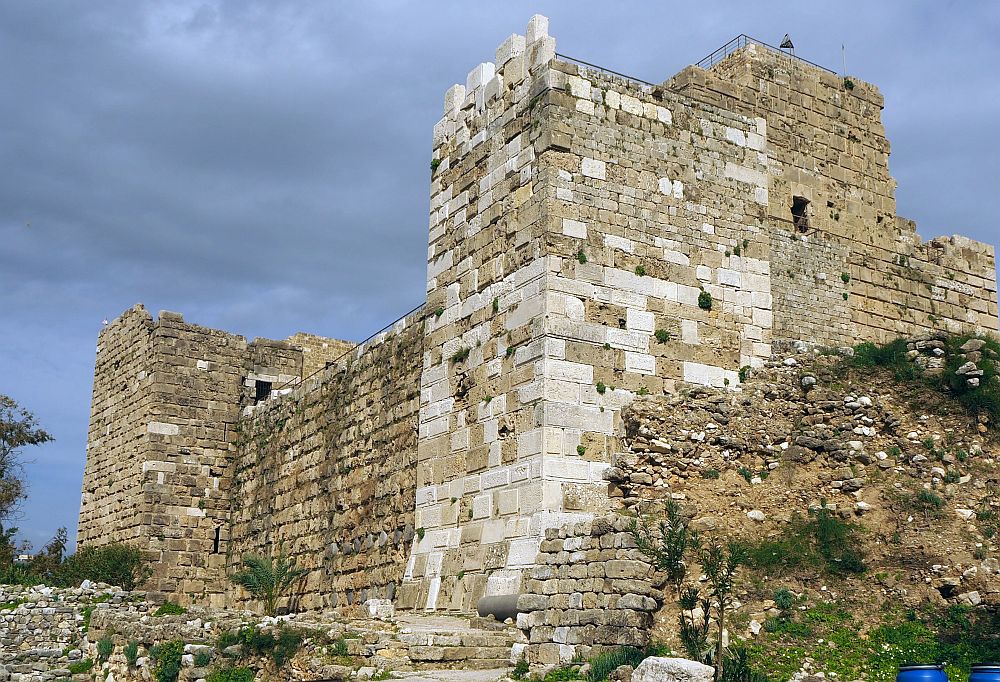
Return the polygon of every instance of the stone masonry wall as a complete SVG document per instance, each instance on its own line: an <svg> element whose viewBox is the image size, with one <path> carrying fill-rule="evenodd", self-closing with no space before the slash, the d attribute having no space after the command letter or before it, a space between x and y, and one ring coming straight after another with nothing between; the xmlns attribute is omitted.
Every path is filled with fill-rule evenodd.
<svg viewBox="0 0 1000 682"><path fill-rule="evenodd" d="M398 321L387 332L362 345L284 396L249 409L239 425L233 494L232 533L228 557L230 571L238 570L245 552L271 556L282 549L297 560L297 566L312 569L296 590L295 605L306 610L361 603L369 598L393 598L400 583L415 531L414 520L418 390L425 314L422 309Z"/></svg>
<svg viewBox="0 0 1000 682"><path fill-rule="evenodd" d="M772 236L772 253L783 266L772 268L777 336L784 339L803 339L803 328L811 334L810 341L846 346L859 340L885 341L897 336L940 329L953 333L977 333L997 330L996 259L991 246L956 236L921 242L913 223L896 215L895 183L888 169L889 144L879 115L885 101L876 87L853 77L847 79L755 44L737 51L707 71L690 66L663 85L692 99L762 119L767 132L768 198L768 228ZM792 214L793 196L807 200L808 227L795 227ZM838 297L849 304L830 305ZM803 296L804 287L814 293Z"/></svg>
<svg viewBox="0 0 1000 682"><path fill-rule="evenodd" d="M620 646L644 647L649 643L654 614L664 603L664 594L652 585L664 582L637 548L628 528L634 519L613 515L546 531L536 567L531 570L525 593L518 598L518 626L529 637L524 657L532 664L554 664L587 659L599 653Z"/></svg>
<svg viewBox="0 0 1000 682"><path fill-rule="evenodd" d="M269 381L274 389L298 385L305 367L302 346L260 339L248 344L243 337L185 322L179 313L162 312L157 321L139 304L104 329L100 334L78 539L80 545L101 545L116 541L136 544L149 552L155 571L148 585L154 599L169 596L183 602L198 600L220 605L226 588L224 570L228 536L235 430L242 406L254 403L257 381ZM322 339L313 336L313 345L322 349ZM345 344L327 339L327 348Z"/></svg>
<svg viewBox="0 0 1000 682"><path fill-rule="evenodd" d="M152 395L149 389L152 383L150 338L154 324L152 317L143 307L137 306L125 312L114 324L103 329L98 338L91 411L87 445L87 457L82 488L80 517L77 540L81 544L101 544L112 541L110 530L114 530L114 539L125 542L140 539L142 519L140 515L142 468L138 453L143 447L148 410Z"/></svg>

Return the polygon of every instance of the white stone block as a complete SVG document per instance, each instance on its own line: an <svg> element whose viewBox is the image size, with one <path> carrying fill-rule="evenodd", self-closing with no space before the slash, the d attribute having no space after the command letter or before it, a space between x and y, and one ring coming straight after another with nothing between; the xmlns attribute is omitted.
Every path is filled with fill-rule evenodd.
<svg viewBox="0 0 1000 682"><path fill-rule="evenodd" d="M727 127L725 130L725 138L729 141L741 147L747 146L747 141L746 136L743 131L735 128Z"/></svg>
<svg viewBox="0 0 1000 682"><path fill-rule="evenodd" d="M574 238L583 239L587 239L587 224L583 222L565 218L562 221L562 230L563 234Z"/></svg>
<svg viewBox="0 0 1000 682"><path fill-rule="evenodd" d="M633 241L616 235L604 234L604 242L606 246L628 252L629 253L633 253L634 249L634 245Z"/></svg>
<svg viewBox="0 0 1000 682"><path fill-rule="evenodd" d="M497 492L497 503L499 514L502 516L518 513L518 491L516 490L502 490Z"/></svg>
<svg viewBox="0 0 1000 682"><path fill-rule="evenodd" d="M668 178L659 178L658 183L659 191L663 194L668 196L672 194L672 181Z"/></svg>
<svg viewBox="0 0 1000 682"><path fill-rule="evenodd" d="M718 284L723 286L742 287L742 277L740 273L733 270L723 268L719 268L716 273L717 281Z"/></svg>
<svg viewBox="0 0 1000 682"><path fill-rule="evenodd" d="M672 124L672 116L671 111L661 106L656 106L656 118L661 122L668 125Z"/></svg>
<svg viewBox="0 0 1000 682"><path fill-rule="evenodd" d="M552 379L589 385L593 383L593 367L586 364L554 359L545 359L536 370L536 376L543 376L548 379Z"/></svg>
<svg viewBox="0 0 1000 682"><path fill-rule="evenodd" d="M738 372L700 363L684 361L683 365L684 381L697 384L718 387L720 388L728 384L735 386L739 381Z"/></svg>
<svg viewBox="0 0 1000 682"><path fill-rule="evenodd" d="M516 34L511 34L497 49L495 55L496 64L498 68L502 68L507 62L516 57L521 55L525 52L526 42L526 37Z"/></svg>
<svg viewBox="0 0 1000 682"><path fill-rule="evenodd" d="M679 180L674 180L672 183L672 194L673 198L680 200L684 198L684 187L683 183Z"/></svg>
<svg viewBox="0 0 1000 682"><path fill-rule="evenodd" d="M626 314L626 328L630 330L646 332L652 334L655 329L655 317L653 313L631 309L627 309Z"/></svg>
<svg viewBox="0 0 1000 682"><path fill-rule="evenodd" d="M732 162L726 162L725 169L725 177L733 179L759 187L767 187L767 176L763 173L757 170L738 165Z"/></svg>
<svg viewBox="0 0 1000 682"><path fill-rule="evenodd" d="M525 538L512 541L509 545L507 563L507 567L524 567L534 565L537 559L540 543L540 538Z"/></svg>
<svg viewBox="0 0 1000 682"><path fill-rule="evenodd" d="M528 23L526 31L526 42L530 44L540 39L548 36L549 24L549 18L540 14L536 14L531 17Z"/></svg>
<svg viewBox="0 0 1000 682"><path fill-rule="evenodd" d="M630 352L625 352L625 370L631 372L648 375L655 375L656 366L655 365L655 359L652 355Z"/></svg>
<svg viewBox="0 0 1000 682"><path fill-rule="evenodd" d="M712 280L712 271L710 267L704 265L700 265L696 267L696 276L698 280L705 282Z"/></svg>
<svg viewBox="0 0 1000 682"><path fill-rule="evenodd" d="M466 96L466 90L465 86L459 84L455 84L448 89L444 98L444 114L446 115L459 109L462 105Z"/></svg>
<svg viewBox="0 0 1000 682"><path fill-rule="evenodd" d="M496 68L493 63L487 62L478 65L471 70L467 77L466 87L467 91L471 91L483 86L496 75Z"/></svg>
<svg viewBox="0 0 1000 682"><path fill-rule="evenodd" d="M686 266L690 266L690 260L688 256L680 252L664 248L663 255L665 261Z"/></svg>
<svg viewBox="0 0 1000 682"><path fill-rule="evenodd" d="M505 521L496 519L484 522L482 527L481 544L493 544L498 542L502 542L505 538Z"/></svg>
<svg viewBox="0 0 1000 682"><path fill-rule="evenodd" d="M584 176L601 180L606 180L606 162L588 157L584 157L581 162L581 172Z"/></svg>
<svg viewBox="0 0 1000 682"><path fill-rule="evenodd" d="M169 436L178 435L179 433L179 426L175 424L163 423L165 422L150 421L147 426L147 432L157 434Z"/></svg>
<svg viewBox="0 0 1000 682"><path fill-rule="evenodd" d="M773 313L769 310L754 308L752 316L753 324L764 329L769 329L773 327Z"/></svg>
<svg viewBox="0 0 1000 682"><path fill-rule="evenodd" d="M698 345L700 342L698 331L698 323L694 320L685 320L680 320L681 335L681 339L683 343L694 345Z"/></svg>
<svg viewBox="0 0 1000 682"><path fill-rule="evenodd" d="M622 93L620 96L620 103L621 109L627 113L638 116L643 116L643 105L640 100L630 95Z"/></svg>
<svg viewBox="0 0 1000 682"><path fill-rule="evenodd" d="M607 328L606 333L607 343L614 348L629 351L648 353L649 343L649 335L628 330L624 330L611 328Z"/></svg>
<svg viewBox="0 0 1000 682"><path fill-rule="evenodd" d="M632 677L632 682L711 682L714 678L715 668L695 661L679 658L649 657L642 661L634 671Z"/></svg>
<svg viewBox="0 0 1000 682"><path fill-rule="evenodd" d="M493 498L492 493L487 493L482 495L478 495L473 498L473 504L472 508L474 520L489 518L492 516L493 506L492 502Z"/></svg>
<svg viewBox="0 0 1000 682"><path fill-rule="evenodd" d="M505 469L484 472L480 477L481 479L482 490L486 490L493 488L503 486L509 484L509 471Z"/></svg>
<svg viewBox="0 0 1000 682"><path fill-rule="evenodd" d="M573 75L568 77L567 81L569 88L570 94L575 97L582 98L589 100L591 95L592 84L589 80Z"/></svg>

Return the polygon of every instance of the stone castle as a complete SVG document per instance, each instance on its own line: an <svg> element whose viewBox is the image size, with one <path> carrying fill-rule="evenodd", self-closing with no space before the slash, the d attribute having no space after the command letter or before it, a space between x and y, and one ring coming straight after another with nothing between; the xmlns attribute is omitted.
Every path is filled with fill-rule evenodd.
<svg viewBox="0 0 1000 682"><path fill-rule="evenodd" d="M660 84L647 83L558 55L545 18L535 15L523 35L513 35L444 97L444 114L433 130L426 303L360 345L298 333L285 341L252 340L188 323L179 314L132 308L100 333L78 535L79 544L133 542L157 558L151 589L179 601L225 605L236 599L227 579L245 553L288 553L310 571L294 596L298 608L317 609L388 597L401 609L470 610L484 596L517 595L547 529L594 516L610 506L604 473L622 447L621 411L636 395L674 393L687 383L739 389L742 377L795 340L836 347L935 330L976 333L997 330L996 260L991 246L956 236L921 242L913 223L897 215L879 90L744 37Z"/></svg>

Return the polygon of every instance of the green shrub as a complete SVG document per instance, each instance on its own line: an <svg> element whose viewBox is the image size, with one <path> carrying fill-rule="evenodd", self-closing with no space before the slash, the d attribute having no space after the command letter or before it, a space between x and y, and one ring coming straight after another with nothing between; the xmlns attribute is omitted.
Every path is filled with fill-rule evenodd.
<svg viewBox="0 0 1000 682"><path fill-rule="evenodd" d="M212 670L206 678L206 682L253 682L255 678L255 673L251 668L245 667L237 667L233 668L228 668Z"/></svg>
<svg viewBox="0 0 1000 682"><path fill-rule="evenodd" d="M471 352L471 348L460 348L451 356L450 361L454 364L458 363L463 362L468 358Z"/></svg>
<svg viewBox="0 0 1000 682"><path fill-rule="evenodd" d="M603 395L604 395L607 389L607 387L604 383L599 381L596 385L596 390L598 394Z"/></svg>
<svg viewBox="0 0 1000 682"><path fill-rule="evenodd" d="M588 260L584 250L579 250L576 257L580 264L585 264Z"/></svg>
<svg viewBox="0 0 1000 682"><path fill-rule="evenodd" d="M105 636L97 642L97 654L98 662L102 663L109 660L114 650L114 643L111 636Z"/></svg>
<svg viewBox="0 0 1000 682"><path fill-rule="evenodd" d="M663 329L657 329L655 333L655 337L659 343L667 343L670 339L670 334L667 330Z"/></svg>
<svg viewBox="0 0 1000 682"><path fill-rule="evenodd" d="M830 574L858 573L865 571L858 526L842 521L826 508L811 510L808 519L794 514L781 536L750 543L746 545L750 566L773 575L785 575L794 570L809 568L818 569Z"/></svg>
<svg viewBox="0 0 1000 682"><path fill-rule="evenodd" d="M728 649L725 655L724 665L720 679L723 682L767 682L768 676L751 664L750 655L746 647L741 645L734 645Z"/></svg>
<svg viewBox="0 0 1000 682"><path fill-rule="evenodd" d="M309 571L296 568L294 559L288 558L280 549L277 557L267 558L253 554L243 555L244 570L233 575L230 579L234 584L242 586L256 599L262 602L264 614L270 616L275 614L277 602L290 588Z"/></svg>
<svg viewBox="0 0 1000 682"><path fill-rule="evenodd" d="M635 267L635 274L641 277L646 275L646 269L641 265Z"/></svg>
<svg viewBox="0 0 1000 682"><path fill-rule="evenodd" d="M211 651L206 649L199 649L193 656L193 660L195 667L203 668L209 665L212 659Z"/></svg>
<svg viewBox="0 0 1000 682"><path fill-rule="evenodd" d="M713 480L719 479L720 475L720 471L715 468L710 468L702 470L701 475L703 478Z"/></svg>
<svg viewBox="0 0 1000 682"><path fill-rule="evenodd" d="M154 646L150 651L150 656L154 662L153 674L158 682L176 682L182 666L181 662L184 651L184 642L180 640L173 640Z"/></svg>
<svg viewBox="0 0 1000 682"><path fill-rule="evenodd" d="M773 599L777 608L784 611L791 609L794 603L794 597L788 588L783 587L778 589L774 592Z"/></svg>
<svg viewBox="0 0 1000 682"><path fill-rule="evenodd" d="M348 645L344 638L338 638L332 643L330 651L332 655L340 657L347 656L349 655Z"/></svg>
<svg viewBox="0 0 1000 682"><path fill-rule="evenodd" d="M244 654L266 655L270 657L280 669L298 650L304 638L300 631L283 627L278 630L277 635L254 627L247 627L240 630L238 634Z"/></svg>
<svg viewBox="0 0 1000 682"><path fill-rule="evenodd" d="M153 615L158 617L163 616L181 615L186 613L187 609L170 601L166 601L155 611Z"/></svg>
<svg viewBox="0 0 1000 682"><path fill-rule="evenodd" d="M434 171L435 172L442 162L442 160L437 158L433 158L430 163L430 169L433 175Z"/></svg>
<svg viewBox="0 0 1000 682"><path fill-rule="evenodd" d="M703 290L699 293L698 300L698 304L699 308L706 310L711 310L713 305L713 299L712 295L708 292Z"/></svg>
<svg viewBox="0 0 1000 682"><path fill-rule="evenodd" d="M629 646L622 646L600 654L589 661L591 666L586 679L592 682L599 682L607 679L610 673L619 667L625 665L636 667L644 660L650 656L659 655L661 652L654 648L641 649Z"/></svg>
<svg viewBox="0 0 1000 682"><path fill-rule="evenodd" d="M133 640L127 643L124 652L128 666L134 668L138 659L139 643Z"/></svg>
<svg viewBox="0 0 1000 682"><path fill-rule="evenodd" d="M69 664L67 667L71 675L83 674L89 672L94 666L94 661L90 659L82 659L84 660Z"/></svg>
<svg viewBox="0 0 1000 682"><path fill-rule="evenodd" d="M110 584L131 591L142 585L152 573L148 559L139 548L119 543L113 543L102 547L86 546L80 548L77 553L66 558L55 571L55 583L64 586L77 586L85 580Z"/></svg>
<svg viewBox="0 0 1000 682"><path fill-rule="evenodd" d="M743 365L739 370L738 376L741 383L745 383L750 377L752 372L752 367L748 365Z"/></svg>
<svg viewBox="0 0 1000 682"><path fill-rule="evenodd" d="M529 671L529 665L526 659L522 656L515 665L511 674L511 678L517 680L521 680L525 678Z"/></svg>

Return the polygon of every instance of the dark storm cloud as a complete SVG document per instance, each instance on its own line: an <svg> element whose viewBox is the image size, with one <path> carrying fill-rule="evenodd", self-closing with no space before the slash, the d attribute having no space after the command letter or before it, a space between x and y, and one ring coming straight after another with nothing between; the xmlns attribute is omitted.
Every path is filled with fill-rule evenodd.
<svg viewBox="0 0 1000 682"><path fill-rule="evenodd" d="M849 71L883 88L901 214L917 220L925 237L955 230L995 244L998 232L988 198L996 192L1000 95L993 65L1000 63L1000 3L882 3L398 2L69 2L25 0L0 3L0 390L31 408L59 440L33 454L31 497L20 526L37 546L60 525L74 527L85 446L94 343L101 322L141 300L151 309L182 310L188 320L245 334L280 338L301 330L359 340L423 300L430 129L439 116L443 94L512 32L521 32L533 12L548 14L559 51L652 81L663 80L742 31L775 43L788 31L803 56L839 70L845 43Z"/></svg>

